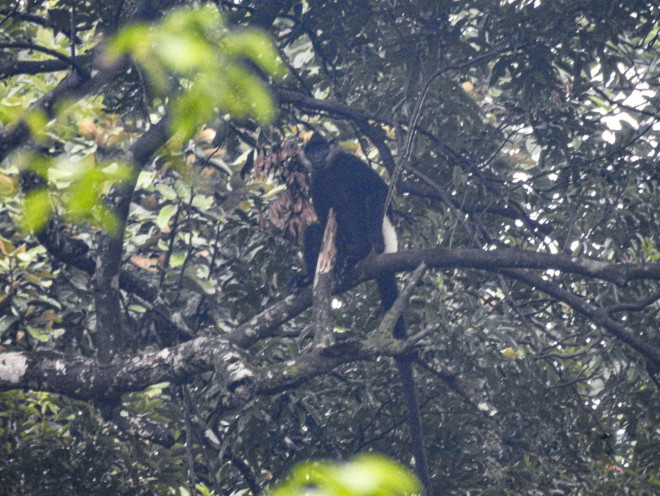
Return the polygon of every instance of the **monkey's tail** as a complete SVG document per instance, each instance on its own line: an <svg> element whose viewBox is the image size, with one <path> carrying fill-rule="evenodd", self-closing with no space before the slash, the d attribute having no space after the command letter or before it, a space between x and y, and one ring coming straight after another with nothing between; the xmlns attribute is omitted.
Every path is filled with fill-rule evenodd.
<svg viewBox="0 0 660 496"><path fill-rule="evenodd" d="M416 472L425 490L426 496L433 496L427 460L424 444L424 438L413 370L413 356L409 353L395 359L401 380L403 398L407 407L407 414L412 443ZM377 283L383 308L389 310L398 296L398 289L395 274L391 273L378 276ZM404 318L400 315L393 333L394 337L398 339L407 339L406 330Z"/></svg>
<svg viewBox="0 0 660 496"><path fill-rule="evenodd" d="M407 409L408 424L410 431L417 475L425 490L426 496L433 496L426 454L423 440L424 436L422 428L421 419L412 364L412 357L399 357L395 359L401 380L402 392Z"/></svg>
<svg viewBox="0 0 660 496"><path fill-rule="evenodd" d="M376 280L380 295L382 307L386 311L390 309L398 296L398 290L396 278L394 273L387 273L389 274L380 275ZM402 315L397 322L393 334L396 339L406 339L406 334L405 322Z"/></svg>

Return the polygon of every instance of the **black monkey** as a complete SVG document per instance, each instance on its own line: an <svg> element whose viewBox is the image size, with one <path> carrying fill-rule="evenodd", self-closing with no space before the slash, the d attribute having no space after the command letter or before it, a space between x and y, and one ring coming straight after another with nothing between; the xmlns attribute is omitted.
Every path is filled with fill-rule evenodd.
<svg viewBox="0 0 660 496"><path fill-rule="evenodd" d="M319 223L308 226L304 234L304 259L306 272L295 277L291 282L291 287L299 287L310 284L314 277L324 231L330 208L334 210L337 222L336 247L337 251L336 268L338 275L342 277L371 252L380 253L396 252L398 248L396 234L388 216L384 211L388 187L381 177L365 163L353 155L343 151L336 143L327 141L315 132L300 154L301 161L311 172L311 196ZM396 359L402 382L402 390L408 409L408 419L418 475L429 496L432 494L423 441L423 436L414 380L411 356L403 356ZM398 296L395 273L381 274L376 278L383 308L388 311ZM406 331L404 319L400 317L394 329L394 338L406 339Z"/></svg>
<svg viewBox="0 0 660 496"><path fill-rule="evenodd" d="M361 260L371 253L391 253L397 251L397 238L390 219L383 213L388 187L376 172L355 156L345 152L334 142L327 142L319 133L315 133L300 154L301 161L311 172L311 196L319 223L308 226L304 233L304 252L305 272L292 280L292 287L302 287L312 282L330 208L334 209L337 220L336 246L337 250L336 268L339 276L344 276ZM394 274L380 275L377 281L383 307L389 309L398 295L396 280ZM405 338L405 324L400 320L395 331L396 338Z"/></svg>

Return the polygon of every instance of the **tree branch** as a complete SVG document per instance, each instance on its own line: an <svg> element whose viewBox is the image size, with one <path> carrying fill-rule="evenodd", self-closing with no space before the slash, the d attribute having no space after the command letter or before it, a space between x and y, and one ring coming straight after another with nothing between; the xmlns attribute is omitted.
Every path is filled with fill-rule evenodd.
<svg viewBox="0 0 660 496"><path fill-rule="evenodd" d="M0 77L4 78L16 75L23 74L33 75L42 73L62 71L70 69L70 64L56 59L41 61L17 61L8 64L0 65ZM88 54L84 54L76 57L77 63L84 66L92 61L94 55Z"/></svg>
<svg viewBox="0 0 660 496"><path fill-rule="evenodd" d="M311 377L326 373L345 361L363 360L378 355L396 355L406 343L393 340L373 347L370 342L361 343L357 350L339 356L324 356L316 350L295 360L272 367L265 374L251 371L238 348L247 348L261 339L273 335L281 324L309 307L312 303L311 288L306 288L297 294L291 295L262 312L223 337L199 338L156 353L138 355L129 359L115 359L111 363L101 364L86 358L65 356L50 352L13 352L0 354L0 391L19 387L57 392L81 399L99 398L122 392L140 390L151 384L167 381L183 383L193 375L214 369L226 375L225 382L230 391L255 378L256 394L283 390ZM468 268L498 271L522 280L567 303L660 366L660 352L647 345L609 317L605 309L596 309L584 301L540 277L521 270L505 270L514 267L560 270L622 283L637 279L660 279L660 264L625 264L613 265L598 261L560 255L551 255L515 250L437 250L418 250L378 256L356 267L357 278L336 288L336 292L344 291L383 271L412 270L423 260L432 268Z"/></svg>
<svg viewBox="0 0 660 496"><path fill-rule="evenodd" d="M120 289L119 278L122 260L124 232L137 177L150 158L169 138L169 116L168 114L141 136L130 148L129 155L133 170L132 178L115 186L112 191L105 200L118 219L118 226L115 232L102 234L99 241L93 288L96 314L96 331L98 346L98 354L101 361L108 362L118 353L122 352L130 341L125 327L121 323Z"/></svg>
<svg viewBox="0 0 660 496"><path fill-rule="evenodd" d="M93 359L56 353L51 351L19 352L8 352L0 354L0 390L23 388L61 393L73 398L84 400L112 399L123 393L142 390L149 385L168 381L179 384L188 382L193 375L213 370L220 375L229 391L233 391L249 382L254 375L246 363L242 352L224 338L201 338L153 353L140 354L129 358L115 359L109 363L100 363Z"/></svg>
<svg viewBox="0 0 660 496"><path fill-rule="evenodd" d="M412 271L422 262L426 262L429 268L453 269L451 268L498 270L520 268L545 270L552 269L607 281L622 285L635 280L660 279L660 264L611 264L595 260L559 254L547 254L515 249L502 249L487 251L476 249L445 250L441 249L426 249L405 251L377 256L359 263L354 272L355 278L336 287L334 293L340 293L382 273L394 271ZM279 326L308 308L312 303L312 288L304 288L298 292L283 299L239 326L228 335L228 339L237 346L246 348L262 339L274 335Z"/></svg>
<svg viewBox="0 0 660 496"><path fill-rule="evenodd" d="M39 99L30 109L43 111L48 117L52 116L57 103L66 99L77 100L87 94L93 93L125 71L129 59L123 59L108 67L103 68L95 75L91 77L75 72L68 75L52 90ZM4 160L9 154L26 143L31 136L29 127L25 121L21 120L10 129L0 134L0 162Z"/></svg>
<svg viewBox="0 0 660 496"><path fill-rule="evenodd" d="M70 397L83 400L112 399L123 393L142 390L150 385L162 382L188 383L193 375L215 370L228 390L233 393L249 390L251 394L235 395L234 400L228 407L235 408L248 401L255 394L270 394L290 388L313 377L329 372L341 364L359 360L372 359L377 356L394 356L407 344L393 338L380 340L378 344L367 342L340 356L324 356L321 350L314 350L291 361L256 370L250 366L244 352L232 344L224 337L204 337L153 353L138 354L128 358L116 359L109 363L101 363L92 359L46 351L24 352L8 352L0 354L0 391L22 388L64 394Z"/></svg>
<svg viewBox="0 0 660 496"><path fill-rule="evenodd" d="M61 61L74 69L85 77L87 72L84 67L80 65L78 61L53 49L30 43L18 42L14 42L10 43L0 43L0 49L14 48L38 51L49 55Z"/></svg>
<svg viewBox="0 0 660 496"><path fill-rule="evenodd" d="M399 319L403 313L414 290L428 267L426 263L422 261L411 275L410 279L383 318L378 328L378 332L373 334L377 335L390 337L393 333ZM402 353L407 350L402 349ZM397 343L401 343L400 339Z"/></svg>
<svg viewBox="0 0 660 496"><path fill-rule="evenodd" d="M49 19L35 15L22 12L15 11L12 9L8 9L0 9L0 14L5 15L8 17L30 22L37 24L43 27L52 29L56 33L61 32L70 39L72 38L72 33L68 30L61 30L55 26L53 22ZM79 37L75 36L74 43L81 43L82 41Z"/></svg>
<svg viewBox="0 0 660 496"><path fill-rule="evenodd" d="M368 265L364 264L364 275L370 277L387 270L412 271L423 261L431 268L463 268L497 270L502 269L525 269L556 270L611 282L621 286L635 280L660 280L660 263L639 264L613 264L596 260L562 254L549 254L517 249L496 249L492 250L470 249L447 250L436 248L404 251L375 257Z"/></svg>
<svg viewBox="0 0 660 496"><path fill-rule="evenodd" d="M333 322L331 313L331 297L334 284L336 252L335 241L337 226L334 210L330 209L323 237L320 255L317 262L317 266L313 284L314 316L315 329L314 334L314 348L327 348L333 346L335 342L333 331Z"/></svg>

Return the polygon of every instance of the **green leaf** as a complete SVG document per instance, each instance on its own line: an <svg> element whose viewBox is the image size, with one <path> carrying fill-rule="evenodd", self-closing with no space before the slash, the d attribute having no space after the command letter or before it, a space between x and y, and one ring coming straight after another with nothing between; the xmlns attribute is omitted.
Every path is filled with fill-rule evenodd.
<svg viewBox="0 0 660 496"><path fill-rule="evenodd" d="M46 137L46 130L48 123L48 118L44 112L37 109L34 109L25 114L24 121L29 128L33 138L42 143Z"/></svg>
<svg viewBox="0 0 660 496"><path fill-rule="evenodd" d="M172 70L182 73L188 73L196 68L211 69L203 66L213 64L215 57L211 46L204 40L187 35L166 35L159 38L157 46L157 54L165 65Z"/></svg>
<svg viewBox="0 0 660 496"><path fill-rule="evenodd" d="M175 211L175 204L167 204L161 208L157 217L156 222L157 225L161 231L169 230L169 222L171 218Z"/></svg>
<svg viewBox="0 0 660 496"><path fill-rule="evenodd" d="M21 221L21 228L26 231L32 233L38 232L46 223L50 215L52 208L49 192L45 189L39 189L29 193L24 200L23 211L23 215Z"/></svg>
<svg viewBox="0 0 660 496"><path fill-rule="evenodd" d="M193 274L186 273L183 278L183 283L186 288L191 290L199 294L206 295L210 296L215 294L216 290L215 285L213 281L205 280L202 279Z"/></svg>
<svg viewBox="0 0 660 496"><path fill-rule="evenodd" d="M223 40L222 45L226 52L235 57L245 57L260 65L265 70L277 78L283 78L286 74L286 70L272 44L265 33L254 30L237 33L233 33L229 35Z"/></svg>
<svg viewBox="0 0 660 496"><path fill-rule="evenodd" d="M49 336L41 330L37 328L29 327L28 326L28 331L31 336L35 339L41 342L46 342L49 340Z"/></svg>
<svg viewBox="0 0 660 496"><path fill-rule="evenodd" d="M360 456L350 462L342 464L336 464L325 462L307 462L295 467L286 481L271 492L271 496L323 495L328 496L407 496L421 493L421 487L418 481L407 469L387 458L379 455L368 454Z"/></svg>

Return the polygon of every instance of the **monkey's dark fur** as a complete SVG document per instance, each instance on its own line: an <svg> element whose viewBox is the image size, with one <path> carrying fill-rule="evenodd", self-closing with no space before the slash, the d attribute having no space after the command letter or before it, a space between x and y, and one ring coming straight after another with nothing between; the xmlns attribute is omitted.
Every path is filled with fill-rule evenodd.
<svg viewBox="0 0 660 496"><path fill-rule="evenodd" d="M355 156L341 150L337 144L327 142L319 133L315 133L300 154L302 163L311 171L311 196L319 223L308 226L304 234L304 259L306 272L295 277L291 282L291 287L299 287L310 284L313 280L324 231L330 208L334 210L337 222L336 247L337 251L336 270L341 278L370 253L397 252L396 234L384 209L388 188L382 178L366 164ZM414 380L411 356L403 356L396 359L401 378L403 394L408 410L408 421L412 437L417 473L429 496L432 494L423 441L423 436ZM393 272L376 277L383 308L388 311L398 296L397 281ZM405 320L400 316L393 334L396 339L406 339Z"/></svg>

